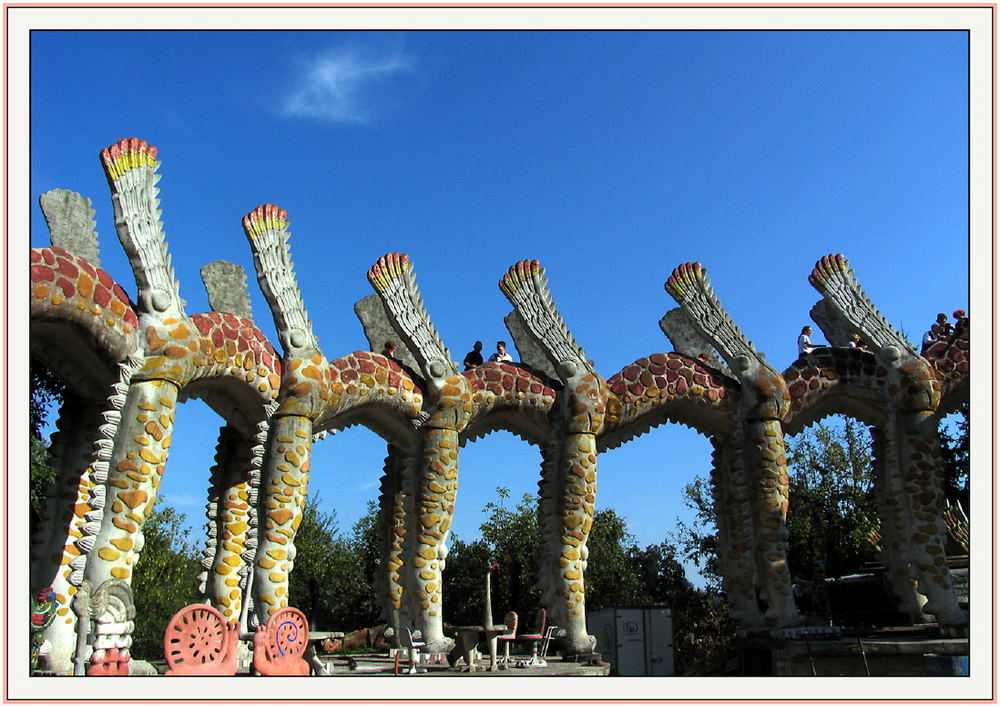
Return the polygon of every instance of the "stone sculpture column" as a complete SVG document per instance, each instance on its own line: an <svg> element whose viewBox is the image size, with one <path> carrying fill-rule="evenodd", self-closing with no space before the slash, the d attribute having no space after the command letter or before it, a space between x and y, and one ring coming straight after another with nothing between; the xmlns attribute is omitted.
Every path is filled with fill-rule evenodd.
<svg viewBox="0 0 1000 707"><path fill-rule="evenodd" d="M252 593L257 621L262 626L275 611L288 605L288 579L293 567L295 554L294 538L301 519L307 493L314 420L322 413L329 399L329 364L319 348L295 279L290 252L287 213L274 205L261 205L244 217L243 226L252 250L259 284L271 310L283 350L282 377L277 406L270 423L268 440L260 477L257 538Z"/></svg>
<svg viewBox="0 0 1000 707"><path fill-rule="evenodd" d="M732 441L742 461L746 476L741 482L749 487L754 531L753 563L769 604L763 619L774 625L782 627L798 624L804 620L795 607L787 561L787 530L785 523L788 505L788 483L787 462L781 421L788 412L790 397L782 375L769 366L726 313L711 287L706 272L699 263L686 263L677 267L665 284L665 289L681 306L704 337L711 342L740 382L742 390L734 419L737 432ZM757 599L743 593L734 603L747 620L752 620L755 613L750 606ZM746 589L749 585L745 577L741 577L731 586ZM726 552L733 554L737 546L731 545ZM734 459L736 470L741 465Z"/></svg>
<svg viewBox="0 0 1000 707"><path fill-rule="evenodd" d="M810 282L857 333L881 363L893 372L898 382L899 406L882 435L885 441L880 452L884 477L892 487L900 489L901 497L889 491L881 514L890 539L886 562L895 562L901 559L909 564L909 573L927 599L923 611L936 617L939 623L950 625L968 625L968 613L959 607L946 562L945 547L947 530L943 516L945 501L936 412L941 398L941 385L933 368L879 312L865 294L844 255L826 255L818 261L809 278ZM904 606L911 603L912 590L902 579L902 572L895 570L897 591Z"/></svg>
<svg viewBox="0 0 1000 707"><path fill-rule="evenodd" d="M585 592L585 573L588 557L587 540L593 522L597 483L597 435L604 423L608 392L607 384L595 370L573 338L551 299L544 273L538 261L520 261L510 268L499 284L501 290L515 308L532 338L553 366L563 385L557 406L554 441L545 452L539 511L543 536L539 575L543 596L549 598L552 622L567 632L560 642L569 655L592 653L597 641L586 631Z"/></svg>
<svg viewBox="0 0 1000 707"><path fill-rule="evenodd" d="M69 580L73 570L68 564L79 554L75 542L86 519L84 515L92 510L88 504L89 489L94 483L92 465L95 459L94 444L99 434L98 430L105 404L84 401L69 392L60 410L50 448L51 464L59 475L48 491L45 505L42 511L40 532L32 541L31 574L31 590L33 594L46 587L52 587L56 605L54 618L45 630L44 637L52 648L46 657L49 670L61 674L70 674L72 670L72 657L76 641L76 618L70 609L70 601L77 588Z"/></svg>
<svg viewBox="0 0 1000 707"><path fill-rule="evenodd" d="M228 423L220 431L208 494L206 534L207 539L201 562L203 569L199 576L199 590L202 596L225 616L227 621L240 621L246 594L246 578L250 573L246 563L252 562L254 550L248 550L248 541L256 527L255 503L250 502L254 487L252 480L259 482L259 470L263 445L254 437ZM226 261L217 260L203 266L200 271L212 312L253 321L244 268Z"/></svg>
<svg viewBox="0 0 1000 707"><path fill-rule="evenodd" d="M395 630L391 640L394 647L399 647L399 633L405 622L413 622L409 606L413 603L406 598L405 539L409 530L408 521L413 504L413 463L404 451L390 444L388 448L380 490L378 524L382 565L377 569L376 588L383 619Z"/></svg>
<svg viewBox="0 0 1000 707"><path fill-rule="evenodd" d="M102 151L102 158L111 190L118 236L130 260L138 287L139 332L142 349L141 365L130 375L107 471L106 500L93 548L86 561L85 578L95 587L112 578L129 582L142 545L141 527L152 508L168 457L179 390L192 376L195 367L202 364L197 333L184 313L177 282L171 266L159 211L156 148L134 138L122 141ZM91 542L81 538L78 544Z"/></svg>
<svg viewBox="0 0 1000 707"><path fill-rule="evenodd" d="M424 418L421 423L418 450L412 461L416 465L413 513L417 522L407 538L406 564L410 567L404 582L413 601L416 623L430 652L446 651L453 643L443 635L442 577L447 555L447 541L454 513L458 482L459 434L467 425L473 411L471 385L460 373L430 321L419 294L412 268L406 255L392 253L381 257L368 273L368 278L382 301L394 328L415 358L426 382Z"/></svg>
<svg viewBox="0 0 1000 707"><path fill-rule="evenodd" d="M209 493L207 533L208 541L202 561L203 572L200 577L199 586L202 595L229 621L240 621L243 598L240 583L249 529L250 499L250 476L252 465L254 440L230 425L225 425L220 430L215 459L211 472L211 482Z"/></svg>

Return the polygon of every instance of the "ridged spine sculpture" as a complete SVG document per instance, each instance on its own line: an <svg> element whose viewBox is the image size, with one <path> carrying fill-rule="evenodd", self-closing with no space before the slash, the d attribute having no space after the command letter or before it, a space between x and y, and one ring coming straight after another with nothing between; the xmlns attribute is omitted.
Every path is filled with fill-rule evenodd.
<svg viewBox="0 0 1000 707"><path fill-rule="evenodd" d="M808 280L854 329L880 362L896 376L901 395L879 438L879 478L884 557L892 572L901 607L917 619L915 602L922 603L906 579L907 572L927 601L920 609L946 624L967 624L967 614L958 604L947 567L944 542L946 536L943 467L938 439L936 412L941 400L941 383L931 364L919 354L874 306L863 290L844 255L837 254L821 257Z"/></svg>
<svg viewBox="0 0 1000 707"><path fill-rule="evenodd" d="M261 471L256 553L254 563L253 598L258 625L264 625L272 614L288 605L288 576L293 567L295 554L294 537L302 516L307 494L314 421L323 411L329 398L329 364L319 348L295 279L290 252L287 213L270 204L259 206L244 217L243 226L252 250L259 283L271 310L283 350L281 386L277 406L270 422L268 443Z"/></svg>
<svg viewBox="0 0 1000 707"><path fill-rule="evenodd" d="M515 308L533 338L555 369L562 385L552 443L545 451L540 491L539 518L544 540L539 559L539 581L554 623L567 631L562 643L569 654L591 653L597 641L586 631L584 579L588 556L587 541L594 518L597 484L597 453L596 436L604 424L608 393L607 383L595 370L573 337L552 301L540 262L524 260L512 265L499 283L500 289Z"/></svg>
<svg viewBox="0 0 1000 707"><path fill-rule="evenodd" d="M507 320L527 364L488 362L460 374L425 310L408 257L390 252L370 268L372 333L393 331L420 374L380 354L360 350L329 361L319 349L292 269L286 213L265 203L242 219L260 284L277 325L282 357L252 321L242 268L219 260L202 269L213 311L188 316L171 265L159 213L157 149L133 137L102 151L119 236L139 285L134 300L100 267L90 201L59 189L41 197L53 245L30 252L31 354L65 380L69 388L50 447L58 477L41 512L42 526L31 540L31 590L53 587L55 619L44 631L48 667L58 673L92 671L111 675L128 669L129 584L143 544L142 528L165 472L177 403L198 396L223 418L214 465L206 464L208 522L199 583L205 599L246 633L291 602L287 584L295 559L295 536L307 493L312 445L329 431L363 423L388 442L379 498L382 561L374 585L385 618L395 627L420 628L431 651L445 649L442 576L457 498L459 446L498 429L507 429L541 449L539 580L551 619L563 630L562 647L571 655L593 650L585 625L587 545L596 503L597 455L668 421L684 423L710 438L713 448L713 486L724 587L744 628L789 627L802 621L791 599L783 522L790 503L783 437L836 411L852 415L873 426L883 557L902 607L914 620L963 625L969 620L955 598L944 557L945 525L937 421L968 399L970 323L963 317L952 336L919 355L872 305L842 255L822 257L810 278L825 302L812 310L834 345L799 358L779 375L723 310L700 264L682 264L665 285L678 304L661 325L679 350L642 356L604 381L567 329L553 302L538 261L519 261L499 282L515 310ZM118 597L98 643L90 630L92 587L104 587L97 598ZM843 343L856 331L871 351L848 348Z"/></svg>
<svg viewBox="0 0 1000 707"><path fill-rule="evenodd" d="M783 376L769 366L727 314L716 296L705 271L699 263L685 263L674 269L664 288L681 306L705 338L709 340L740 381L741 391L730 442L735 451L727 456L728 466L718 472L728 483L716 483L721 515L727 518L726 538L721 538L723 562L742 563L745 550L740 549L747 541L751 544L755 570L769 605L763 619L772 624L786 626L801 622L790 591L791 580L787 564L787 530L785 526L788 504L788 472L781 421L788 412L790 398ZM730 573L745 580L734 586L734 604L741 619L751 625L756 622L756 595L746 583L747 570ZM742 484L749 488L750 514L741 511L743 495ZM749 532L739 520L751 516Z"/></svg>
<svg viewBox="0 0 1000 707"><path fill-rule="evenodd" d="M419 450L412 458L416 466L414 498L416 524L412 526L405 564L409 571L402 582L419 614L419 626L429 650L440 650L450 645L443 632L442 577L447 555L447 542L455 506L458 483L459 434L467 425L473 411L471 386L466 378L461 376L429 318L421 300L411 265L406 255L391 253L380 258L368 273L369 280L382 301L397 332L416 359L426 383L425 413L420 423Z"/></svg>

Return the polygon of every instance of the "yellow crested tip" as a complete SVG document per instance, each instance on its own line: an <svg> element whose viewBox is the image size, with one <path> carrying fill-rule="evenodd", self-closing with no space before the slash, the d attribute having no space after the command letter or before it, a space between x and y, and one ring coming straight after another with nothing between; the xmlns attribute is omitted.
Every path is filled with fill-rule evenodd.
<svg viewBox="0 0 1000 707"><path fill-rule="evenodd" d="M287 211L271 204L262 204L246 215L243 220L243 226L249 237L254 238L268 231L284 231L288 229Z"/></svg>
<svg viewBox="0 0 1000 707"><path fill-rule="evenodd" d="M101 158L106 172L110 180L116 181L129 171L139 168L146 168L155 169L158 164L156 160L158 152L156 147L147 143L143 140L133 137L134 138L123 139L101 151Z"/></svg>

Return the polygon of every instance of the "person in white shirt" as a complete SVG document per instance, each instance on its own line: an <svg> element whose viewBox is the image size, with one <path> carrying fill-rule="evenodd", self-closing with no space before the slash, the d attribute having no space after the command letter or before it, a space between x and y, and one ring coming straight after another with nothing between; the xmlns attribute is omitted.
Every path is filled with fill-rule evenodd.
<svg viewBox="0 0 1000 707"><path fill-rule="evenodd" d="M810 337L812 333L812 327L807 325L803 327L800 335L797 340L798 354L800 355L808 354L818 347L812 344Z"/></svg>
<svg viewBox="0 0 1000 707"><path fill-rule="evenodd" d="M489 359L490 362L512 362L513 360L512 356L506 351L506 341L498 341L496 345L497 352L491 355Z"/></svg>

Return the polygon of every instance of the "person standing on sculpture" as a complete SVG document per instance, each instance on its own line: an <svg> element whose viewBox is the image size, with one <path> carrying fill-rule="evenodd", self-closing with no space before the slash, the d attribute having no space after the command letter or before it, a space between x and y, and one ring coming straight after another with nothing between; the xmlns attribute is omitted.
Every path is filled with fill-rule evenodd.
<svg viewBox="0 0 1000 707"><path fill-rule="evenodd" d="M463 361L464 370L467 371L474 367L482 364L484 360L481 351L483 347L483 343L480 341L476 341L473 346L473 350L467 353Z"/></svg>
<svg viewBox="0 0 1000 707"><path fill-rule="evenodd" d="M797 341L798 354L800 355L809 354L818 347L812 344L810 337L812 333L812 327L807 325L803 327Z"/></svg>
<svg viewBox="0 0 1000 707"><path fill-rule="evenodd" d="M497 352L492 355L489 360L491 362L512 362L513 360L512 356L506 351L506 341L498 341L496 345Z"/></svg>

